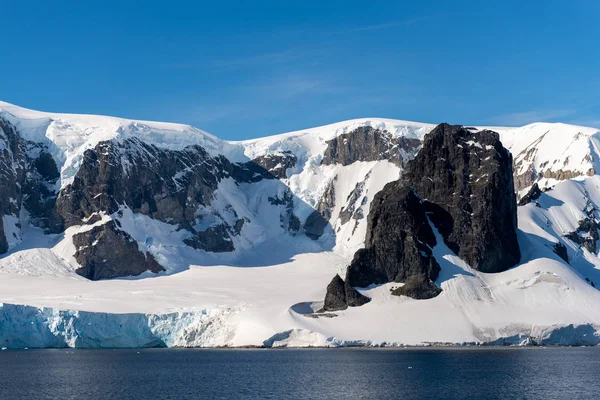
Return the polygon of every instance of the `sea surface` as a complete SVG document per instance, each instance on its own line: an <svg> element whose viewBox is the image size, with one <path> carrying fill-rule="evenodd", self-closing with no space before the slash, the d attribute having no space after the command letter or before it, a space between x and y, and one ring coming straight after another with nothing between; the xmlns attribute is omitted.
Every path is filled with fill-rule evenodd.
<svg viewBox="0 0 600 400"><path fill-rule="evenodd" d="M346 349L310 349L194 350L184 349L122 350L29 350L0 352L0 399L465 399L600 399L600 348L402 349Z"/></svg>

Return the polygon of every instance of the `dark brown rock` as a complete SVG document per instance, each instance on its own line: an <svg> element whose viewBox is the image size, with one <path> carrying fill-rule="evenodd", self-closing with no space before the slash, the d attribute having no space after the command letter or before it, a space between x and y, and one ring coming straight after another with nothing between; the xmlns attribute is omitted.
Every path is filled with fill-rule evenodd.
<svg viewBox="0 0 600 400"><path fill-rule="evenodd" d="M392 295L402 295L417 299L427 299L435 297L443 291L425 275L413 275L407 279L403 286L397 288L392 291Z"/></svg>
<svg viewBox="0 0 600 400"><path fill-rule="evenodd" d="M559 242L556 242L553 247L553 251L562 259L567 263L569 263L567 249L565 245Z"/></svg>
<svg viewBox="0 0 600 400"><path fill-rule="evenodd" d="M194 248L211 252L229 252L234 250L233 243L229 235L228 230L223 224L208 228L204 231L197 231L194 236L184 240L184 243Z"/></svg>
<svg viewBox="0 0 600 400"><path fill-rule="evenodd" d="M143 254L138 248L138 244L129 234L119 229L114 220L103 225L95 227L88 231L73 235L73 242L76 248L75 258L82 267L75 271L80 275L91 280L96 280L127 276L137 276L144 272L149 271L156 273L165 270L154 258L150 253Z"/></svg>

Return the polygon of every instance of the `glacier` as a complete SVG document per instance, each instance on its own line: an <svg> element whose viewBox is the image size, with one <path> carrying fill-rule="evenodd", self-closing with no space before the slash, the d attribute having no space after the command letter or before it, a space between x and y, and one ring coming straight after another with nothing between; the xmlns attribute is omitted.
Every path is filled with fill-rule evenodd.
<svg viewBox="0 0 600 400"><path fill-rule="evenodd" d="M144 314L140 313L122 314L68 310L58 310L46 307L37 307L0 303L0 349L63 348L93 349L112 348L199 348L230 347L233 332L226 320L238 310L227 309L221 310L212 309L160 314ZM411 346L525 346L529 345L546 346L560 345L575 346L594 346L600 344L600 326L591 324L576 325L570 324L532 329L528 334L520 333L486 342L464 342L460 343L440 342L414 344ZM255 346L268 348L287 347L407 347L403 342L376 342L369 340L342 340L305 329L295 328L275 334Z"/></svg>
<svg viewBox="0 0 600 400"><path fill-rule="evenodd" d="M214 347L225 346L231 334L223 320L236 310L228 309L209 309L161 314L147 314L137 313L123 314L77 311L9 304L0 304L0 346L7 349L38 348L136 348L159 347Z"/></svg>

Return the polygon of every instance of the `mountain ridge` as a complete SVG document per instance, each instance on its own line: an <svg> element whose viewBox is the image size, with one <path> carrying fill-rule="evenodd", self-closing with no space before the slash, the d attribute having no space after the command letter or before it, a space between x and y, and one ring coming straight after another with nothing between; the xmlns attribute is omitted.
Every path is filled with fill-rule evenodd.
<svg viewBox="0 0 600 400"><path fill-rule="evenodd" d="M6 320L28 319L27 314L49 306L36 320L47 343L28 337L31 346L113 343L95 326L80 329L79 340L61 328L68 318L95 318L67 310L103 312L107 317L124 312L144 312L161 324L153 328L151 344L164 339L164 329L174 328L178 333L177 345L306 345L457 343L527 343L554 334L573 344L587 334L600 339L595 327L600 319L600 295L593 285L600 281L600 263L594 243L600 223L596 144L598 133L594 128L542 123L516 128L495 127L505 147L513 150L515 191L524 192L537 182L540 192L518 208L518 243L522 250L521 263L506 271L490 274L479 272L455 254L442 239L444 231L432 230L436 244L429 250L441 268L433 283L443 291L433 299L421 300L389 295L394 283L358 288L350 294L352 299L371 298L370 303L326 317L315 316L332 275L343 273L355 252L364 246L373 198L389 183L399 180L406 163L420 153L421 140L434 126L397 120L358 119L269 137L229 143L190 126L64 114L55 119L29 110L20 118L0 110L6 126L0 130L0 151L6 160L0 172L9 174L0 191L16 195L0 199L0 213L8 251L0 256L0 302L34 307L0 307L0 345L17 346L19 333L7 329ZM67 229L43 233L44 214L32 213L31 201L42 188L50 188L42 203L56 201ZM164 322L160 313L199 311L190 319ZM87 276L104 279L92 283L76 273ZM124 250L131 258L118 257ZM56 162L54 172L48 157ZM127 339L123 345L140 342ZM42 119L23 118L43 115Z"/></svg>

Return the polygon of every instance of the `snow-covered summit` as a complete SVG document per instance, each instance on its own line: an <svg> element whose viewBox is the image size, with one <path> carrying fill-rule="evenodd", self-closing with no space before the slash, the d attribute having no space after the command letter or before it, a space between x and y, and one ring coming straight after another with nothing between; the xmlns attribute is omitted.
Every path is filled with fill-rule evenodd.
<svg viewBox="0 0 600 400"><path fill-rule="evenodd" d="M548 188L560 181L581 176L590 176L599 171L600 151L600 131L595 128L559 123L534 123L522 127L512 128L491 128L499 133L504 146L512 152L515 165L515 182L518 190L526 189L534 182L539 181L540 186Z"/></svg>
<svg viewBox="0 0 600 400"><path fill-rule="evenodd" d="M389 132L393 136L422 140L425 135L434 128L434 124L422 123L391 119L375 118L362 118L339 122L318 127L273 135L265 137L235 142L230 142L244 147L244 152L250 159L266 154L283 150L294 151L302 148L307 155L315 156L323 153L328 145L325 143L341 135L349 133L358 128L367 127Z"/></svg>
<svg viewBox="0 0 600 400"><path fill-rule="evenodd" d="M148 143L162 148L178 150L190 145L199 145L212 154L221 154L236 151L233 147L207 132L189 125L161 122L139 121L121 118L95 115L54 113L35 111L0 101L0 116L5 118L17 127L23 139L30 141L47 145L50 153L58 165L61 172L61 186L69 183L80 166L83 153L87 150L96 146L99 142L109 140L123 140L133 137L137 137Z"/></svg>
<svg viewBox="0 0 600 400"><path fill-rule="evenodd" d="M212 155L222 154L235 162L245 161L268 154L290 151L298 158L298 165L319 162L330 140L361 127L368 127L387 132L393 136L421 140L436 125L432 124L381 118L365 118L349 120L312 128L241 141L225 141L201 129L189 125L173 123L142 121L107 116L42 112L28 109L0 101L0 115L7 119L17 127L24 139L47 145L61 172L61 186L69 183L81 164L81 159L84 151L94 147L98 142L108 140L122 140L135 137L161 148L179 150L190 145L200 145ZM542 186L549 186L561 180L584 175L591 175L598 170L598 149L600 145L600 134L596 128L557 123L535 123L520 127L478 127L498 131L505 147L511 151L515 160L515 173L519 190L525 189L538 180L542 180Z"/></svg>

